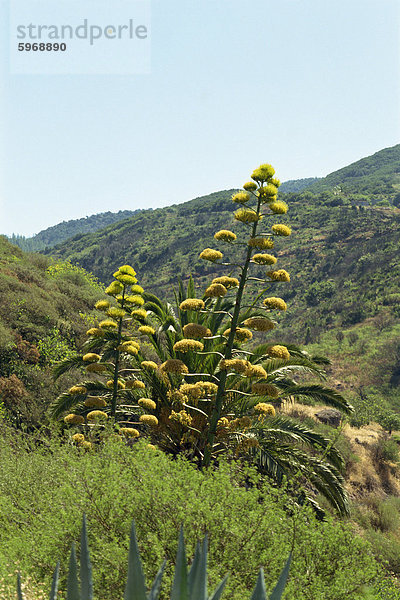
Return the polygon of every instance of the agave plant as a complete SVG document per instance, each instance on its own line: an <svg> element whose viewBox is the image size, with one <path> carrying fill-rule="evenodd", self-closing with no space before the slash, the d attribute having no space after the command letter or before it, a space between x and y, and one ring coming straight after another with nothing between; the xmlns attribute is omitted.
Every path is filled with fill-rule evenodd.
<svg viewBox="0 0 400 600"><path fill-rule="evenodd" d="M294 345L287 346L291 356L287 360L266 357L266 343L252 348L250 352L244 351L242 346L235 346L235 356L247 360L250 365L260 365L267 374L262 381L276 397L268 399L267 415L254 409L260 404L260 396L252 393L252 379L234 371L228 375L229 386L221 410L220 425L213 449L213 455L216 459L220 453L232 450L256 463L260 470L280 483L285 476L295 476L308 484L304 495L316 506L313 491L318 491L342 514L348 513L348 503L341 472L344 466L343 458L327 437L279 412L279 405L286 400L301 402L313 400L348 413L353 409L342 395L322 384L298 384L296 376L312 375L323 381L326 377L324 368L330 361L320 356L313 357ZM172 454L184 453L190 458L201 460L207 439L206 432L209 422L212 397L200 399L193 408L193 397L182 404L181 391L187 389L180 375L166 377L158 370L151 370L142 375L158 408L159 427L152 431L152 439L159 447ZM157 332L149 338L161 362L178 356L174 348L176 342L184 338L184 328L188 321L187 311L182 311L179 307L187 299L194 298L194 285L190 280L187 289L180 283L176 298L176 307L144 292L145 306ZM216 334L204 339L204 352L193 353L184 359L189 371L183 378L191 384L206 380L217 383L222 349L220 330L226 328L226 313L231 311L231 303L226 299L220 299L213 312L199 313L197 322ZM178 422L170 418L171 413L182 408L193 417L191 422Z"/></svg>
<svg viewBox="0 0 400 600"><path fill-rule="evenodd" d="M303 400L311 398L349 413L353 409L341 395L321 384L306 385L295 380L295 375L309 373L324 380L324 358L311 356L294 346L285 346L273 340L279 312L287 310L286 302L282 298L268 295L278 284L290 281L290 275L283 269L260 272L265 265L275 265L277 257L261 251L273 249L280 239L291 234L290 226L282 223L265 224L269 218L286 214L288 206L277 200L279 181L274 178L274 168L266 164L255 170L243 191L233 195L232 201L240 206L233 216L242 225L242 232L219 231L213 236L218 242L243 247L243 264L222 262L223 252L208 248L202 251L199 258L212 263L213 272L221 264L230 274L215 277L201 298L196 298L193 280L189 281L187 291L181 284L176 295L176 307L142 291L140 297L141 307L129 312L126 304L130 294L112 289L107 292L115 296L119 306L106 308L109 316L115 315L117 327L99 340L96 327L87 344L88 355L94 352L98 363L89 368L104 368L112 370L113 378L105 383L98 380L74 388L55 401L52 408L52 416L60 416L75 403L76 411L63 417L70 425L83 424L98 411L84 412L98 385L101 402L107 397L106 386L112 385L110 417L122 417L128 421L123 429L135 436L146 435L162 449L173 454L182 453L205 468L223 452L229 450L258 462L260 468L280 481L284 474L295 474L307 481L312 490L319 490L341 512L347 512L347 501L340 472L343 461L329 439L279 413L279 406L287 399ZM124 326L131 318L141 323L137 331L151 342L153 352L148 354L148 344L140 346L130 338ZM117 289L132 283L132 267L124 266L115 275ZM129 363L121 366L125 347L132 347ZM253 337L263 336L263 343L255 347L249 344ZM248 290L258 284L263 288L254 295ZM70 365L64 364L57 367L58 374Z"/></svg>
<svg viewBox="0 0 400 600"><path fill-rule="evenodd" d="M207 563L208 543L207 536L197 545L195 555L188 571L184 535L181 527L178 545L174 576L170 600L220 600L229 576L224 578L213 593L209 595L207 589ZM131 527L127 582L125 588L124 600L158 600L165 566L165 561L158 571L149 592L147 589L135 531L134 521ZM69 571L67 581L67 595L66 600L93 600L93 589L92 570L89 551L86 519L84 515L81 536L80 569L80 583L78 576L78 566L74 544L72 545L69 563ZM289 574L291 559L290 554L269 600L280 600L282 596ZM261 568L250 600L267 600L263 569ZM54 572L49 600L57 600L60 566L58 562ZM18 575L17 584L17 600L24 600L20 575Z"/></svg>

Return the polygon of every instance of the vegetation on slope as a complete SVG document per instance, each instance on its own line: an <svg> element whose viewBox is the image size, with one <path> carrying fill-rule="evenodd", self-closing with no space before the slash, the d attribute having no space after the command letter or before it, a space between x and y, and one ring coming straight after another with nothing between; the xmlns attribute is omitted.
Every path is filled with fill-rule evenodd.
<svg viewBox="0 0 400 600"><path fill-rule="evenodd" d="M78 540L82 513L86 513L89 526L89 537L95 580L95 597L101 600L113 600L123 596L130 523L134 518L147 581L152 581L162 560L167 559L162 599L170 588L179 528L183 523L189 556L193 556L196 542L207 532L210 540L210 587L214 588L226 573L230 573L224 597L236 600L247 597L260 566L264 567L268 592L273 588L294 540L294 556L284 600L328 600L397 598L378 591L387 586L368 543L357 536L349 525L335 522L329 517L323 522L317 521L311 510L296 507L282 490L277 490L261 480L254 470L239 468L237 464L221 461L218 469L200 471L183 459L172 459L140 442L129 448L119 441L109 439L94 453L52 442L48 447L37 447L34 440L12 439L2 432L0 447L2 474L0 481L0 505L9 507L7 512L1 512L0 575L8 578L7 564L14 565L48 587L55 560L61 559L63 582L67 568L67 558L72 541Z"/></svg>
<svg viewBox="0 0 400 600"><path fill-rule="evenodd" d="M49 258L35 254L26 254L17 247L10 244L5 237L0 237L0 408L14 424L38 425L42 423L46 408L57 392L57 387L50 383L52 365L75 350L88 326L95 317L94 302L104 294L103 289L92 275L68 263L52 264Z"/></svg>
<svg viewBox="0 0 400 600"><path fill-rule="evenodd" d="M15 244L25 251L36 252L42 251L46 248L50 248L72 237L96 231L104 228L111 224L124 220L132 216L139 211L121 210L116 213L108 212L97 214L74 220L65 221L41 231L32 237L28 238L24 236L13 234L9 239L11 243Z"/></svg>

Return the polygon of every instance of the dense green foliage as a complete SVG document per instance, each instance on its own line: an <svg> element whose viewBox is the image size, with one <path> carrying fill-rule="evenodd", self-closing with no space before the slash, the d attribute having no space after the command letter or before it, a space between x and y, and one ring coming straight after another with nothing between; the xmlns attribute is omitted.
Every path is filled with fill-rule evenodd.
<svg viewBox="0 0 400 600"><path fill-rule="evenodd" d="M42 251L46 248L50 248L70 238L102 229L109 225L127 219L139 211L121 210L116 213L108 212L96 214L80 219L65 221L41 231L37 234L29 238L19 235L12 235L9 239L11 243L15 244L25 251L36 252Z"/></svg>
<svg viewBox="0 0 400 600"><path fill-rule="evenodd" d="M78 539L82 512L86 513L89 525L89 540L94 568L95 597L99 600L114 600L123 595L130 522L135 520L147 581L152 581L163 558L167 559L162 598L171 587L179 527L183 524L189 557L194 554L196 541L207 532L210 540L209 583L213 589L226 573L230 575L224 595L234 600L248 596L260 566L264 567L268 592L274 587L294 541L294 555L285 600L337 600L369 598L381 598L378 592L368 592L368 587L375 589L383 583L379 567L372 557L368 544L354 534L350 527L327 518L325 522L318 522L310 510L295 508L285 494L260 481L254 470L243 471L234 463L230 465L222 461L218 470L198 471L183 459L173 460L141 443L130 449L120 442L110 440L95 452L87 452L62 444L41 445L40 441L9 438L3 430L0 443L2 474L0 481L0 524L2 532L0 551L0 573L7 577L7 564L17 565L23 573L49 585L55 561L61 559L63 586L65 582L68 552L72 542Z"/></svg>
<svg viewBox="0 0 400 600"><path fill-rule="evenodd" d="M42 422L46 408L59 389L51 384L51 367L56 361L66 358L81 342L88 325L95 317L94 302L104 294L102 287L91 274L68 263L54 264L46 257L36 254L25 254L17 247L10 244L4 237L0 237L0 400L6 411L3 416L18 425L24 424L33 425Z"/></svg>

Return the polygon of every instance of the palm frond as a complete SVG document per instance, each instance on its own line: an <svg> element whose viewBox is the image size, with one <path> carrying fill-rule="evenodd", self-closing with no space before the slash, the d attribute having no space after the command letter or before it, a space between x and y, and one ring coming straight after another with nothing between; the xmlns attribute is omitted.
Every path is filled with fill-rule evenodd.
<svg viewBox="0 0 400 600"><path fill-rule="evenodd" d="M53 379L55 380L65 373L74 368L78 368L85 365L82 359L82 355L77 354L73 356L66 359L55 364L53 368Z"/></svg>
<svg viewBox="0 0 400 600"><path fill-rule="evenodd" d="M325 405L334 407L348 414L352 413L354 409L344 397L335 390L316 384L311 384L307 385L294 385L291 387L287 387L281 397L293 396L296 400L301 402L302 398L312 399Z"/></svg>

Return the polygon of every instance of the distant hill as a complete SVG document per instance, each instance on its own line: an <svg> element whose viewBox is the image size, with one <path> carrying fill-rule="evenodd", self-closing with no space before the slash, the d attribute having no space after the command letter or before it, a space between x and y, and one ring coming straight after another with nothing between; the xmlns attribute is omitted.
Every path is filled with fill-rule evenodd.
<svg viewBox="0 0 400 600"><path fill-rule="evenodd" d="M80 219L65 221L42 231L32 237L28 238L18 235L12 235L9 239L13 244L17 245L22 249L26 251L40 251L46 248L50 248L78 234L82 234L94 232L104 228L111 224L121 221L134 215L138 211L122 210L116 213L109 212L101 213Z"/></svg>
<svg viewBox="0 0 400 600"><path fill-rule="evenodd" d="M296 192L300 192L320 180L321 179L316 177L314 178L306 178L293 180L289 180L282 183L280 187L280 192L289 193Z"/></svg>
<svg viewBox="0 0 400 600"><path fill-rule="evenodd" d="M308 189L315 193L328 190L338 186L345 192L349 193L354 192L361 194L378 195L392 195L400 191L400 143L392 147L381 150L370 156L361 159L349 165L334 172L312 184Z"/></svg>

